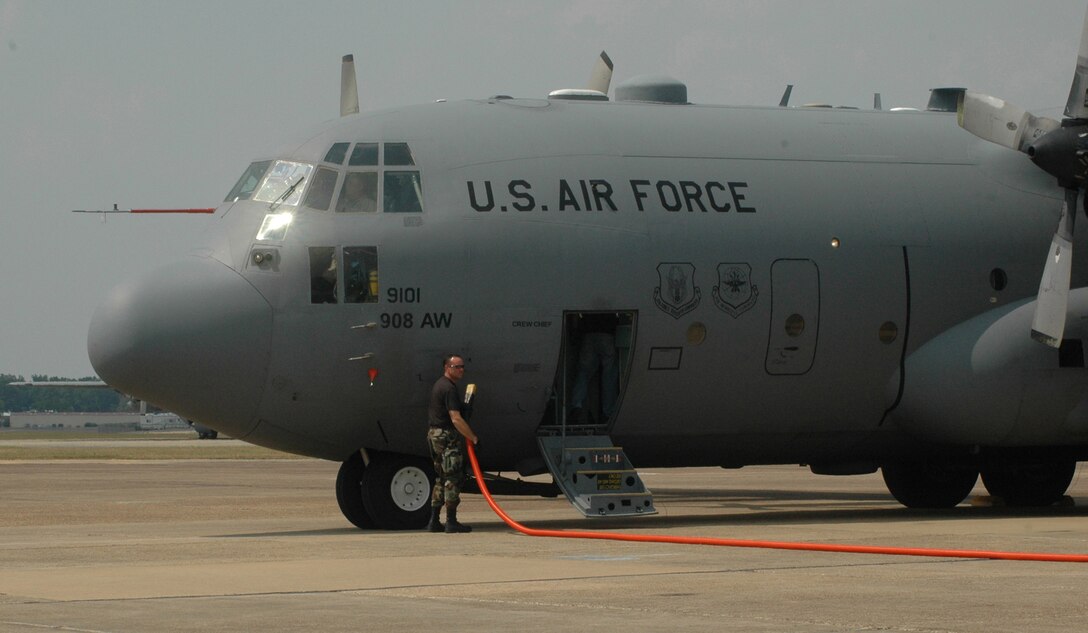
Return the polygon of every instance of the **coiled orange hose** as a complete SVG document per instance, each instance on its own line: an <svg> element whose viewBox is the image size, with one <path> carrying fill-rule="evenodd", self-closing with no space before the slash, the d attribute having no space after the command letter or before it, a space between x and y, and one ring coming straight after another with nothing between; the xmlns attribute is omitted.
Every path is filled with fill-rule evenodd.
<svg viewBox="0 0 1088 633"><path fill-rule="evenodd" d="M471 466L480 490L492 510L511 528L528 536L562 538L574 538L642 542L775 549L825 552L954 558L1077 563L1088 563L1088 555L994 551L869 546L838 544L829 544L692 537L583 531L551 530L529 528L514 520L501 509L490 494L476 457L474 446L466 441Z"/></svg>

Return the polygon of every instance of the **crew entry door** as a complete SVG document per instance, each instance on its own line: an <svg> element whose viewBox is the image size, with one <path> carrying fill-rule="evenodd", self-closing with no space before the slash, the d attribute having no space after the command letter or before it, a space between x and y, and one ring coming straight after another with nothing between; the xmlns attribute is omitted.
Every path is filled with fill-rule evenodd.
<svg viewBox="0 0 1088 633"><path fill-rule="evenodd" d="M564 313L561 351L551 397L541 427L583 427L602 430L608 428L618 409L628 381L637 317L635 311L569 311Z"/></svg>
<svg viewBox="0 0 1088 633"><path fill-rule="evenodd" d="M772 309L769 340L765 366L767 373L773 375L803 375L812 368L817 347L820 318L820 297L819 270L811 259L782 259L774 262L771 269Z"/></svg>

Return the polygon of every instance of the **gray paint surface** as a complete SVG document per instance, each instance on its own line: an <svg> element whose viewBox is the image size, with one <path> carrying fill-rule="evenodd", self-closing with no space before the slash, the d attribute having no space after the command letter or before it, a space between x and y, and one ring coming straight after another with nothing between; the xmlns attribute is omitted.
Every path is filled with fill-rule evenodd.
<svg viewBox="0 0 1088 633"><path fill-rule="evenodd" d="M1019 4L1003 1L876 3L857 1L805 4L790 2L507 2L372 4L337 2L269 7L264 3L29 2L0 1L0 178L4 223L0 235L0 284L7 335L0 338L0 370L77 376L91 372L83 342L93 308L116 283L188 251L213 220L205 217L125 217L106 220L68 214L74 208L214 206L251 158L280 143L287 134L338 113L339 56L355 52L363 111L442 98L478 98L497 93L539 98L552 89L582 86L601 48L617 63L613 86L637 74L666 73L685 82L693 103L775 104L787 83L796 84L792 104L816 101L865 107L879 91L886 106L924 106L931 86L962 85L1004 97L1037 113L1058 116L1066 99L1084 4L1074 0L1043 2L1032 20L1023 20Z"/></svg>

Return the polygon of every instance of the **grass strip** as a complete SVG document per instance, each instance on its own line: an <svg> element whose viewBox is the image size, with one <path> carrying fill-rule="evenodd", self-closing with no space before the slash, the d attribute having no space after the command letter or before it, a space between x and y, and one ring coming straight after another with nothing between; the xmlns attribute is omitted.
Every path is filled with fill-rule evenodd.
<svg viewBox="0 0 1088 633"><path fill-rule="evenodd" d="M311 459L305 457L256 446L248 445L212 446L158 446L110 447L58 447L54 446L42 447L0 446L0 461L73 460L175 460L198 459L247 460L282 459Z"/></svg>

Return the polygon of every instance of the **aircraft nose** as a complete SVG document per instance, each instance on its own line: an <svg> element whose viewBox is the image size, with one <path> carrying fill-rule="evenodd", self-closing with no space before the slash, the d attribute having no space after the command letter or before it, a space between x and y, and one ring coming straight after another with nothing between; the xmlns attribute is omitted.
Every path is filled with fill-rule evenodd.
<svg viewBox="0 0 1088 633"><path fill-rule="evenodd" d="M114 288L92 317L88 335L88 351L91 363L101 379L122 392L239 438L251 430L263 389L269 356L272 325L272 309L262 295L238 273L215 259L190 257Z"/></svg>

